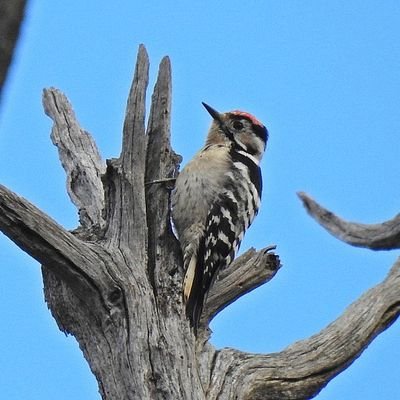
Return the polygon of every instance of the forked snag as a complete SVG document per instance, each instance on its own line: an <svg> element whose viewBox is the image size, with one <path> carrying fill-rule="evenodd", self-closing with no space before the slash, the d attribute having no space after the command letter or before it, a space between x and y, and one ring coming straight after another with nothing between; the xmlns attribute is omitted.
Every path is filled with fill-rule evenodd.
<svg viewBox="0 0 400 400"><path fill-rule="evenodd" d="M134 78L127 105L120 158L108 160L106 169L92 137L80 127L66 97L56 89L45 90L43 99L46 112L53 120L52 139L57 148L67 175L67 190L80 215L80 226L71 234L25 199L0 186L0 229L23 250L42 263L46 301L61 330L75 336L98 382L101 396L104 400L163 399L209 400L306 399L314 397L331 379L349 366L375 337L397 319L400 311L400 260L396 263L384 281L364 294L335 321L308 339L297 342L281 352L270 354L251 354L232 349L215 350L208 340L208 324L218 312L244 294L272 278L280 267L279 258L266 248L260 251L249 250L222 272L209 293L202 320L203 334L196 339L185 316L181 297L182 262L179 244L171 231L169 198L171 187L157 182L175 178L180 159L172 150L170 141L171 89L171 71L169 58L163 59L153 96L149 123L145 127L145 98L148 81L148 57L144 47L140 45ZM376 248L399 248L398 217L380 226L367 226L346 223L318 205L305 194L300 195L308 211L332 233L353 244Z"/></svg>

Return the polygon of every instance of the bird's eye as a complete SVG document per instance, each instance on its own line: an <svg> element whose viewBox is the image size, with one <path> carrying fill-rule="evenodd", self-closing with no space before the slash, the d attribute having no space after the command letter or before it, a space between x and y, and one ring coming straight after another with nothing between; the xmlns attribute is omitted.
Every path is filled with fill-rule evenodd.
<svg viewBox="0 0 400 400"><path fill-rule="evenodd" d="M243 123L237 120L233 122L233 126L235 130L239 130L243 129Z"/></svg>

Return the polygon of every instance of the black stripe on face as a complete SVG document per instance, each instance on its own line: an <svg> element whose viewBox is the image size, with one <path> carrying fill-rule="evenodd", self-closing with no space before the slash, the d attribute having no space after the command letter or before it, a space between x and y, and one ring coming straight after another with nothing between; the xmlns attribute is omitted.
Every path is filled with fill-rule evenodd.
<svg viewBox="0 0 400 400"><path fill-rule="evenodd" d="M232 162L240 162L248 168L250 180L254 185L257 191L260 198L261 198L262 186L262 181L261 170L259 166L250 158L236 151L235 148L232 148L231 152Z"/></svg>
<svg viewBox="0 0 400 400"><path fill-rule="evenodd" d="M255 125L253 123L253 129L256 136L258 137L266 144L269 134L267 129L265 126Z"/></svg>
<svg viewBox="0 0 400 400"><path fill-rule="evenodd" d="M237 120L243 120L243 119L247 120L252 124L252 128L256 136L260 138L263 142L265 144L266 144L269 134L267 129L264 125L254 124L252 120L244 115L238 114L239 115L231 114L231 118Z"/></svg>
<svg viewBox="0 0 400 400"><path fill-rule="evenodd" d="M246 146L246 152L253 156L259 155L259 150L253 147L252 145L248 144Z"/></svg>

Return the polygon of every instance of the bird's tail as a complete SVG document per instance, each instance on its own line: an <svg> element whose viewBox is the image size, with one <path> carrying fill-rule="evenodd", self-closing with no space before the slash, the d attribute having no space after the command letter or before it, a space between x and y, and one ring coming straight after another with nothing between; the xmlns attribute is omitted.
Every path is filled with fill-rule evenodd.
<svg viewBox="0 0 400 400"><path fill-rule="evenodd" d="M183 283L183 294L187 316L191 323L195 334L197 333L199 323L202 312L204 299L203 280L203 269L201 265L198 265L198 262L202 263L202 258L198 259L195 252L190 259L185 275Z"/></svg>

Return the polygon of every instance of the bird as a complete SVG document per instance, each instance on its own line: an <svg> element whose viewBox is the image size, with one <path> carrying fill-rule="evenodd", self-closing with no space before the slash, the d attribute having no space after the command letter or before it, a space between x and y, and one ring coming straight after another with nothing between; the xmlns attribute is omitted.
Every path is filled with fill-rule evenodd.
<svg viewBox="0 0 400 400"><path fill-rule="evenodd" d="M220 271L231 264L239 248L244 235L257 214L260 206L262 187L262 179L260 163L266 148L269 134L267 128L255 117L250 113L238 110L220 113L203 101L203 105L213 119L208 133L205 144L186 165L177 177L171 197L172 218L174 229L180 242L183 257L184 275L182 289L186 315L196 335L207 295Z"/></svg>

